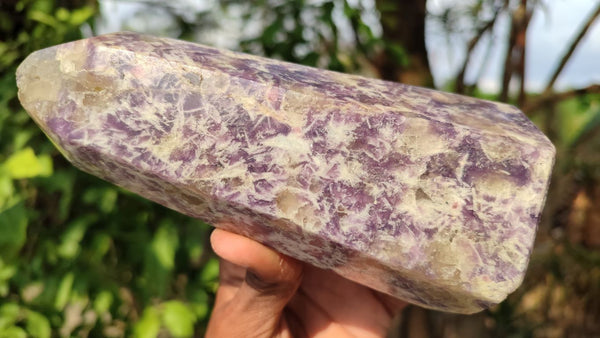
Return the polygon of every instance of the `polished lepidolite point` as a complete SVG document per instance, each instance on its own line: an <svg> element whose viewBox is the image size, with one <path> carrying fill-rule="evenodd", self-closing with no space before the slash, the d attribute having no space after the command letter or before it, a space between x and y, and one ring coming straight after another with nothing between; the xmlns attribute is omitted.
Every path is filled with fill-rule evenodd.
<svg viewBox="0 0 600 338"><path fill-rule="evenodd" d="M554 146L520 111L511 106L422 88L310 68L185 42L130 33L117 33L69 43L32 53L17 70L19 98L28 112L65 156L79 168L185 214L263 242L281 252L386 293L429 308L464 313L475 312L502 301L524 278L554 159Z"/></svg>

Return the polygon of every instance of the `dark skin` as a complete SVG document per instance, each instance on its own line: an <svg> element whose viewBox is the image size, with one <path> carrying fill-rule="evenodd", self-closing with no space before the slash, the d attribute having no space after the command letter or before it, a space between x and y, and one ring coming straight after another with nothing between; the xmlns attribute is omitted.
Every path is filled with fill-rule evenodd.
<svg viewBox="0 0 600 338"><path fill-rule="evenodd" d="M319 269L290 258L248 238L218 229L212 233L211 242L214 250L220 257L220 283L212 316L205 337L333 337L337 338L350 337L385 337L394 317L407 305L403 302L343 278L331 271Z"/></svg>

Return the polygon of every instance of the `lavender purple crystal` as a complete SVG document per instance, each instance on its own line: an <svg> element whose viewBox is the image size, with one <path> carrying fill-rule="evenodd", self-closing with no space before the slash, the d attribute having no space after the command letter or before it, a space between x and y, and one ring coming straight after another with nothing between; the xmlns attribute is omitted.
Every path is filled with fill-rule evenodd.
<svg viewBox="0 0 600 338"><path fill-rule="evenodd" d="M17 70L20 102L61 151L75 166L180 212L255 239L289 255L319 267L331 269L351 280L425 307L469 314L501 301L520 284L525 273L554 158L554 148L547 138L518 110L510 106L431 90L315 69L179 41L120 32L66 44L33 53Z"/></svg>

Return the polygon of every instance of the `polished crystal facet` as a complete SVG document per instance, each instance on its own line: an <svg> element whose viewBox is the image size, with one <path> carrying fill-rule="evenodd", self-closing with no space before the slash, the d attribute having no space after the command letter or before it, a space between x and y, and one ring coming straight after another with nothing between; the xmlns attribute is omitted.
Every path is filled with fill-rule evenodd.
<svg viewBox="0 0 600 338"><path fill-rule="evenodd" d="M326 71L184 42L129 33L118 33L65 44L33 53L17 70L20 102L60 150L75 166L187 215L258 240L286 254L319 267L331 269L349 279L425 307L464 313L474 312L501 301L521 283L528 262L553 163L554 145L517 109L507 105L405 85Z"/></svg>

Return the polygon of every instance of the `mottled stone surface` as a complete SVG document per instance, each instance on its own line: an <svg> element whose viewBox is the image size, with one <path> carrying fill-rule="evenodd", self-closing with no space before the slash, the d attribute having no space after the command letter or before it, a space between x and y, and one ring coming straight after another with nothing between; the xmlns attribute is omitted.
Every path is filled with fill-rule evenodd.
<svg viewBox="0 0 600 338"><path fill-rule="evenodd" d="M501 301L521 283L532 247L537 223L543 206L554 155L553 145L520 111L510 106L416 87L324 71L184 42L121 32L66 44L34 53L18 68L17 79L21 103L62 152L79 168L178 211L261 241L284 253L323 268L329 268L350 279L411 302L438 310L471 313Z"/></svg>

